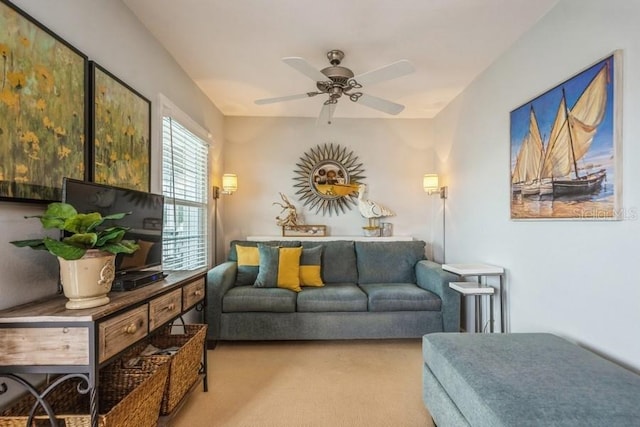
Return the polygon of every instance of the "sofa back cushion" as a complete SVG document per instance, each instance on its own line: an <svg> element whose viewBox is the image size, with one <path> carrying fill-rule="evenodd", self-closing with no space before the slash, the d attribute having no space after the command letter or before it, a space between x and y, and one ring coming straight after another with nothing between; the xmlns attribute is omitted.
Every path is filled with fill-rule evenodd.
<svg viewBox="0 0 640 427"><path fill-rule="evenodd" d="M315 241L308 241L302 243L303 248L309 248L317 246L321 244L323 248L322 253L322 265L321 270L324 283L357 283L356 256L353 241L324 241L320 243Z"/></svg>
<svg viewBox="0 0 640 427"><path fill-rule="evenodd" d="M358 283L362 284L377 283L416 283L415 266L418 261L425 259L425 241L363 242L357 241L355 245L357 260Z"/></svg>

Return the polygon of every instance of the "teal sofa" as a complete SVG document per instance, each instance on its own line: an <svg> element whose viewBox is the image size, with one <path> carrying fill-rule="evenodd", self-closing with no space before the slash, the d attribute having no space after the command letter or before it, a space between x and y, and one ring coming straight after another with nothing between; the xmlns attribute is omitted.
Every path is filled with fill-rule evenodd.
<svg viewBox="0 0 640 427"><path fill-rule="evenodd" d="M437 426L511 427L540 426L571 427L623 427L640 425L640 375L615 364L588 350L552 334L541 333L485 334L435 334L423 336L423 400Z"/></svg>
<svg viewBox="0 0 640 427"><path fill-rule="evenodd" d="M334 241L312 242L273 241L264 243L273 246L301 246L306 249L322 247L321 275L325 285L321 287L303 287L301 293L279 288L259 288L252 285L238 283L238 267L236 246L257 246L255 241L232 241L228 261L210 270L207 277L207 302L208 342L211 347L219 340L318 340L341 339L416 338L432 332L455 332L459 331L460 295L449 288L448 283L456 280L456 276L442 270L440 264L425 259L425 241L372 242L368 241Z"/></svg>

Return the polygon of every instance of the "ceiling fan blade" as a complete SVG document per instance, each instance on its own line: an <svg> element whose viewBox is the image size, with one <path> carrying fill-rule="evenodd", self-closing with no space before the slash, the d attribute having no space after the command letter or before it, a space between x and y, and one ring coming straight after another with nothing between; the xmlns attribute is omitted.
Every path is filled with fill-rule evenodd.
<svg viewBox="0 0 640 427"><path fill-rule="evenodd" d="M310 64L304 59L300 57L286 57L281 60L298 71L308 77L314 81L326 81L330 79L326 76L317 69Z"/></svg>
<svg viewBox="0 0 640 427"><path fill-rule="evenodd" d="M319 94L319 92L309 92L307 93L299 94L279 97L271 98L259 99L254 101L255 104L260 105L292 100L310 97L312 97Z"/></svg>
<svg viewBox="0 0 640 427"><path fill-rule="evenodd" d="M319 116L317 120L316 125L325 124L331 124L337 103L330 104L324 103L320 112Z"/></svg>
<svg viewBox="0 0 640 427"><path fill-rule="evenodd" d="M353 78L356 82L364 86L400 77L411 73L415 71L413 64L407 60L400 60L377 69L366 72L362 74L358 75Z"/></svg>
<svg viewBox="0 0 640 427"><path fill-rule="evenodd" d="M369 95L363 93L356 102L377 110L384 112L389 114L396 115L403 111L405 107L403 105L392 102L384 99Z"/></svg>

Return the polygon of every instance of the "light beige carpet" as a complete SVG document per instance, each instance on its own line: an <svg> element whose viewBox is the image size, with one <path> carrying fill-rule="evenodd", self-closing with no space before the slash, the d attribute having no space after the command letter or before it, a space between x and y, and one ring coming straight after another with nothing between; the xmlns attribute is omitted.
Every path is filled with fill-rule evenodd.
<svg viewBox="0 0 640 427"><path fill-rule="evenodd" d="M209 375L209 393L203 393L201 387L191 396L172 423L172 427L419 427L432 427L433 423L422 402L422 370L421 339L410 340L324 341L220 343L216 349L208 351Z"/></svg>

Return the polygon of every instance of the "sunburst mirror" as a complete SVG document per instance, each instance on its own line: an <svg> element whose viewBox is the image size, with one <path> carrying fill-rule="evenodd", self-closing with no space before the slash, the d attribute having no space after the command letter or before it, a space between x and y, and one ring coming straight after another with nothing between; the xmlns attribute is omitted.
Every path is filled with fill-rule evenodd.
<svg viewBox="0 0 640 427"><path fill-rule="evenodd" d="M293 186L298 188L296 194L305 207L318 213L330 215L344 213L357 203L358 184L366 177L362 175L364 170L356 155L337 144L322 144L310 149L301 157L296 169L294 180L298 182Z"/></svg>

